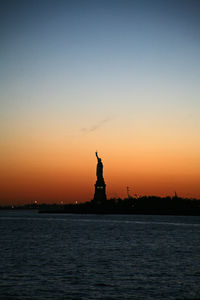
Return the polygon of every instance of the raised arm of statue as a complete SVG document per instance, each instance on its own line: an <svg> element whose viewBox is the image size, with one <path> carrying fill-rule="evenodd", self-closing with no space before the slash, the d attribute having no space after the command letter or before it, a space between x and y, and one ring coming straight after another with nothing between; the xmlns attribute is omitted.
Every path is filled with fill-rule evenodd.
<svg viewBox="0 0 200 300"><path fill-rule="evenodd" d="M95 153L98 160L99 160L98 154L97 151Z"/></svg>

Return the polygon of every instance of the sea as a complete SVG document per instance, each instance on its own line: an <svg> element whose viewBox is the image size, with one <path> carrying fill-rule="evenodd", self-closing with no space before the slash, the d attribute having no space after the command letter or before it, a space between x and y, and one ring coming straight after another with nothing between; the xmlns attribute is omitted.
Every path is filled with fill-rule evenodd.
<svg viewBox="0 0 200 300"><path fill-rule="evenodd" d="M5 211L1 210L0 215L0 243L1 247L0 262L0 299L12 299L16 300L35 299L67 299L72 300L86 299L90 300L99 299L118 300L123 299L166 300L164 299L195 300L200 299L200 216L170 216L148 215L108 215L64 214L41 214L33 210L13 210Z"/></svg>

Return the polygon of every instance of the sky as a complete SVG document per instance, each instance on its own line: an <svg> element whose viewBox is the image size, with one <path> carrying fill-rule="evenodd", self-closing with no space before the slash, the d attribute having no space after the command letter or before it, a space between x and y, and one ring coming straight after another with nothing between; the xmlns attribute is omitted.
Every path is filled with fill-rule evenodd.
<svg viewBox="0 0 200 300"><path fill-rule="evenodd" d="M104 177L106 184L107 197L126 197L126 187L129 186L131 195L149 195L172 196L176 190L179 196L200 198L200 13L200 1L196 0L150 0L100 0L76 0L70 1L54 0L34 1L10 0L0 2L0 200L1 204L22 204L37 201L41 203L70 203L90 201L93 197L96 178L96 149L104 165Z"/></svg>

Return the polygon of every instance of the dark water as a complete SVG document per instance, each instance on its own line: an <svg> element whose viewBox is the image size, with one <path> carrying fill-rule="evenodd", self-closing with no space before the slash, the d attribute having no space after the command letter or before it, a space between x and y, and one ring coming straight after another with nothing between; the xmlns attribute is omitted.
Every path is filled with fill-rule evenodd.
<svg viewBox="0 0 200 300"><path fill-rule="evenodd" d="M61 215L39 214L33 211L5 211L0 213L0 233L1 245L0 268L0 299L132 299L174 299L200 299L200 217L168 216L102 215Z"/></svg>

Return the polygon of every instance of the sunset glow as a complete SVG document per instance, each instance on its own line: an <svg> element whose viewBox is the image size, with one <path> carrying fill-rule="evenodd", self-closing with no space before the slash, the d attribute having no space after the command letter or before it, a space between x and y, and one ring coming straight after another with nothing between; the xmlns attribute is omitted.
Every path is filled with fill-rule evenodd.
<svg viewBox="0 0 200 300"><path fill-rule="evenodd" d="M0 122L1 133L0 140L0 204L45 203L72 203L89 201L93 198L96 175L96 161L95 153L97 149L104 165L104 177L106 184L107 197L126 197L126 187L130 186L130 194L172 196L175 191L182 197L193 197L200 198L200 68L200 3L196 1L126 1L119 1L63 1L41 1L36 5L34 1L18 1L14 4L5 2L1 15Z"/></svg>

